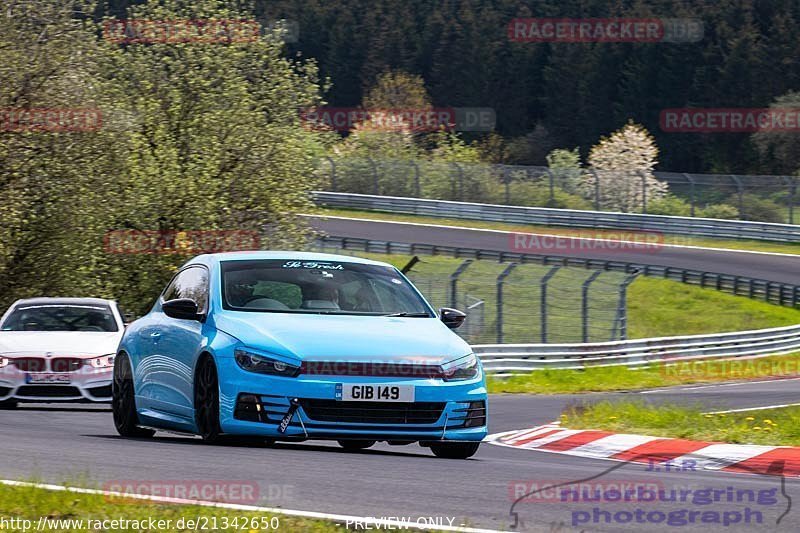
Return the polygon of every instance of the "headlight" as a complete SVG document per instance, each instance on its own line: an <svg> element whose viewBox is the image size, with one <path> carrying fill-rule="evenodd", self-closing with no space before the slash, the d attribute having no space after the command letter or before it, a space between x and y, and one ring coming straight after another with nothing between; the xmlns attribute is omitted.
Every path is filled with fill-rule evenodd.
<svg viewBox="0 0 800 533"><path fill-rule="evenodd" d="M2 368L6 367L10 364L10 360L11 359L0 356L0 368Z"/></svg>
<svg viewBox="0 0 800 533"><path fill-rule="evenodd" d="M113 368L114 364L115 354L110 354L86 360L85 365L96 369L108 369Z"/></svg>
<svg viewBox="0 0 800 533"><path fill-rule="evenodd" d="M234 354L237 364L243 369L247 371L264 374L288 377L294 377L298 375L300 371L300 366L291 364L283 361L241 349L237 349Z"/></svg>
<svg viewBox="0 0 800 533"><path fill-rule="evenodd" d="M453 381L473 379L478 376L478 362L477 358L473 353L467 356L442 365L442 376L445 381Z"/></svg>

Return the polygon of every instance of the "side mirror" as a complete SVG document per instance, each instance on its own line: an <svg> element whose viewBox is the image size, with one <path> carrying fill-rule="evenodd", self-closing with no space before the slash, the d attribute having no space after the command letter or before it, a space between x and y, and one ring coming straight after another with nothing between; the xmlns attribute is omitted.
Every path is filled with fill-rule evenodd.
<svg viewBox="0 0 800 533"><path fill-rule="evenodd" d="M169 317L178 319L195 320L201 321L202 317L198 312L198 308L197 304L194 300L185 298L183 299L175 299L163 303L161 307L163 312Z"/></svg>
<svg viewBox="0 0 800 533"><path fill-rule="evenodd" d="M465 320L467 315L459 310L448 308L440 308L439 312L440 314L440 319L448 328L455 329L461 326Z"/></svg>

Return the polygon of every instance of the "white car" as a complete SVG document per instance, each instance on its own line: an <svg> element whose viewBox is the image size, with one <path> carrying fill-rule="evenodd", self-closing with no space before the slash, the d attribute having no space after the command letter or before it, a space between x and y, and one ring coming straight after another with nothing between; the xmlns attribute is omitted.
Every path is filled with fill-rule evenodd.
<svg viewBox="0 0 800 533"><path fill-rule="evenodd" d="M110 402L111 388L114 356L124 331L123 318L116 301L92 298L35 298L16 301L0 319L0 408L14 408L19 401L32 402L84 401L93 402Z"/></svg>

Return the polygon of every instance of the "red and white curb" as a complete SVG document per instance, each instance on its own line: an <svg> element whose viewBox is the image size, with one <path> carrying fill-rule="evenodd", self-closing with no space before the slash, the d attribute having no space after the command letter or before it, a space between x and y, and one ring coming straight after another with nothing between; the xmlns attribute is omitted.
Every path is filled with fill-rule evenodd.
<svg viewBox="0 0 800 533"><path fill-rule="evenodd" d="M485 441L491 444L520 449L535 450L590 458L649 464L668 463L678 469L714 470L743 473L800 476L800 447L731 444L614 433L606 431L565 429L556 424L548 424L532 428L489 435Z"/></svg>

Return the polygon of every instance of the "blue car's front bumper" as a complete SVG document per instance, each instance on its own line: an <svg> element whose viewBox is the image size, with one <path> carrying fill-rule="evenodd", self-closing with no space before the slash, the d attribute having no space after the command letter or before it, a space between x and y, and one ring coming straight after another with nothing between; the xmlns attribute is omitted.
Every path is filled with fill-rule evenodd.
<svg viewBox="0 0 800 533"><path fill-rule="evenodd" d="M337 439L356 438L372 440L421 441L453 440L458 441L481 441L486 435L487 396L482 369L478 378L466 381L446 382L440 379L396 378L386 377L301 375L295 378L266 376L242 370L231 357L217 360L220 385L220 424L223 432L238 435L254 435L282 439L326 438ZM415 403L371 402L344 402L335 400L336 385L342 383L411 385L415 387ZM255 395L259 401L258 415L243 415L240 401L244 395ZM292 399L297 399L299 405L284 433L278 431L281 421L290 409Z"/></svg>

